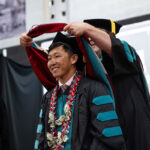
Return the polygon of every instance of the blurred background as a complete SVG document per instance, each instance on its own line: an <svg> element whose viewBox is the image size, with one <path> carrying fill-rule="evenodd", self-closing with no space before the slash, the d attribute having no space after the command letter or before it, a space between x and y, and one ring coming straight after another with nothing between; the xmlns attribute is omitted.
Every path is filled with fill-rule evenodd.
<svg viewBox="0 0 150 150"><path fill-rule="evenodd" d="M122 40L125 40L135 48L140 56L143 63L145 75L146 76L149 88L150 88L150 8L150 0L91 0L93 1L85 0L0 0L0 150L32 150L33 148L36 128L40 106L41 98L43 94L43 88L36 77L28 60L25 49L19 46L19 37L22 32L27 32L35 25L55 22L68 23L78 21L82 21L85 19L98 18L111 19L118 22L123 25L120 31L116 36ZM54 34L47 34L35 39L34 40L45 49L49 46L50 42L54 36Z"/></svg>
<svg viewBox="0 0 150 150"><path fill-rule="evenodd" d="M144 65L145 71L149 86L150 86L150 79L149 75L148 70L150 70L150 63L148 63L150 54L148 51L150 48L150 8L150 0L113 0L115 1L109 0L104 1L100 0L95 0L89 1L85 0L79 1L81 0L31 0L33 1L27 0L0 0L0 52L2 53L3 49L7 49L8 57L13 58L17 61L22 61L21 63L26 65L28 63L27 59L23 59L25 55L21 47L19 47L19 35L23 32L27 32L35 25L54 22L62 22L69 23L75 21L83 21L84 19L97 18L102 18L111 19L117 21L123 25L120 32L117 36L123 40L125 40L129 43L134 46L140 55ZM49 35L45 35L40 37L36 39L39 43L43 42L52 38L53 34ZM17 53L13 52L17 50Z"/></svg>

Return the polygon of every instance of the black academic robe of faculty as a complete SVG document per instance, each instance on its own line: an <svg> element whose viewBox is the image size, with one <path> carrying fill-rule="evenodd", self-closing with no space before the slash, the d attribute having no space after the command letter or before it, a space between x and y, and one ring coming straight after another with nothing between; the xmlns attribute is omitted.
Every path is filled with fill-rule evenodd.
<svg viewBox="0 0 150 150"><path fill-rule="evenodd" d="M148 99L141 73L140 60L132 47L125 42L122 42L118 39L112 36L111 35L112 47L112 58L110 58L107 54L103 53L103 63L108 73L111 78L115 91L116 95L116 110L119 117L120 124L126 141L127 147L128 150L150 150L150 114L149 99Z"/></svg>
<svg viewBox="0 0 150 150"><path fill-rule="evenodd" d="M105 85L100 82L87 78L82 77L78 89L78 90L74 104L73 123L72 127L71 146L71 150L125 150L125 146L124 139L122 135L122 133L114 107L112 99L109 94L109 92ZM45 133L49 130L48 121L49 106L51 95L52 92L49 92L45 94L43 98L41 110L42 114L40 112L40 118L39 125L43 125L43 127L40 132L38 131L36 140L35 145L35 149L44 150L48 150L47 141Z"/></svg>

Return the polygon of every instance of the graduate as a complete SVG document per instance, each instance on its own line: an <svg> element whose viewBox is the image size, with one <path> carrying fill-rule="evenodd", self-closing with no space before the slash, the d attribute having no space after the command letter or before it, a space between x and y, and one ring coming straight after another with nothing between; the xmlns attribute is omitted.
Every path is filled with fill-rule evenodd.
<svg viewBox="0 0 150 150"><path fill-rule="evenodd" d="M150 140L150 119L149 94L140 59L134 48L126 42L120 40L115 37L115 35L119 30L121 26L111 20L99 19L92 19L90 20L85 20L86 23L74 23L70 24L65 27L65 31L67 31L71 34L79 36L83 34L90 38L90 41L92 49L97 52L100 51L102 52L102 61L104 65L113 84L116 96L116 109L119 119L128 150L150 150L149 138Z"/></svg>
<svg viewBox="0 0 150 150"><path fill-rule="evenodd" d="M57 81L56 85L53 89L48 91L44 96L42 102L40 113L40 118L37 130L37 137L35 143L34 149L43 150L58 150L60 149L69 150L125 150L125 145L124 140L116 112L115 111L112 98L108 88L104 82L95 80L89 77L83 77L82 71L84 67L83 58L82 54L79 48L75 37L68 37L59 32L58 32L53 42L49 48L48 55L48 62L47 66L50 72Z"/></svg>
<svg viewBox="0 0 150 150"><path fill-rule="evenodd" d="M68 24L70 25L64 25L64 31L68 31L71 34L78 36L83 35L87 37L92 48L101 58L104 65L113 84L116 97L115 96L116 109L119 119L125 140L126 141L127 149L131 150L136 149L134 150L139 150L144 149L149 150L150 148L149 140L150 124L149 99L149 95L148 90L142 68L140 59L135 50L135 49L126 42L120 40L115 37L115 34L118 33L121 26L111 20L98 19L86 20L85 23L79 22ZM27 46L28 43L31 47L32 42L32 38L24 34L20 37L20 42L22 46ZM40 63L43 58L37 56L43 56L40 51L35 51L29 56L35 56L33 63L31 60L31 64L32 64L38 61ZM44 79L47 79L48 76L44 73L47 71L40 73L44 76L43 78L39 77L42 83L46 85L45 87L49 87L53 82L52 78L50 78L51 82L47 84L45 84ZM39 72L38 68L34 66L34 71ZM46 66L46 63L41 67ZM38 72L36 76L39 76Z"/></svg>

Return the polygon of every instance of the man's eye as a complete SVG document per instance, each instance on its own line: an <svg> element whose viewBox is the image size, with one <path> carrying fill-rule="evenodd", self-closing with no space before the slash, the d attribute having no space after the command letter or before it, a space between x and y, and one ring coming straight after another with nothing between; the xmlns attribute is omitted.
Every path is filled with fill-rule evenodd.
<svg viewBox="0 0 150 150"><path fill-rule="evenodd" d="M57 58L61 56L59 55L54 56Z"/></svg>

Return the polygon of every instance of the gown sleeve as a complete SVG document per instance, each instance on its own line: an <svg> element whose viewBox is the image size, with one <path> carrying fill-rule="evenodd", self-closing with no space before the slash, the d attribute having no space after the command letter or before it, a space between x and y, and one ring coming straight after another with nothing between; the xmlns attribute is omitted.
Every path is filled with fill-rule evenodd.
<svg viewBox="0 0 150 150"><path fill-rule="evenodd" d="M95 82L93 86L91 84L89 93L91 94L88 96L90 99L90 105L89 103L90 109L90 114L91 130L90 132L92 136L92 141L90 146L90 150L125 150L126 148L125 143L118 119L118 117L113 104L113 100L107 88L104 84L97 82Z"/></svg>
<svg viewBox="0 0 150 150"><path fill-rule="evenodd" d="M135 52L134 48L130 46L127 42L123 41L120 40L113 36L110 36L112 45L112 57L109 57L105 52L101 52L103 53L103 61L102 61L106 69L110 75L114 77L115 76L124 75L128 75L133 74L138 72L137 63L138 59L137 58L137 54Z"/></svg>
<svg viewBox="0 0 150 150"><path fill-rule="evenodd" d="M47 105L46 100L46 93L43 97L41 105L41 107L39 115L39 122L37 126L36 137L36 138L34 146L34 150L46 150L47 145L45 131L45 117Z"/></svg>
<svg viewBox="0 0 150 150"><path fill-rule="evenodd" d="M124 79L132 79L137 80L137 86L143 91L145 96L146 96L146 102L149 108L150 103L149 92L147 82L145 77L142 63L140 58L135 49L131 46L125 41L122 41L113 36L110 36L112 44L112 57L109 57L104 51L103 54L103 61L102 61L110 77L112 78L113 84L116 84L113 82L119 82L119 80ZM129 86L131 83L126 82L126 86L127 84ZM139 79L136 79L137 78Z"/></svg>

